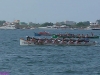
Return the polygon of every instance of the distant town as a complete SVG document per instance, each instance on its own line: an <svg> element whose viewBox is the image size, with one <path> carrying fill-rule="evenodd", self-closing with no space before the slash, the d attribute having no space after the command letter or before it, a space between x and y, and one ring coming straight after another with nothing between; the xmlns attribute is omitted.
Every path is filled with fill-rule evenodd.
<svg viewBox="0 0 100 75"><path fill-rule="evenodd" d="M29 29L42 28L56 28L57 29L61 28L68 29L66 28L75 29L86 29L87 30L93 28L100 28L100 20L96 20L95 22L86 21L80 22L77 23L73 21L70 21L66 20L68 21L56 22L55 24L51 22L46 22L41 24L39 23L35 23L31 22L27 23L26 22L22 22L19 20L15 20L12 22L8 22L4 20L0 20L0 29Z"/></svg>

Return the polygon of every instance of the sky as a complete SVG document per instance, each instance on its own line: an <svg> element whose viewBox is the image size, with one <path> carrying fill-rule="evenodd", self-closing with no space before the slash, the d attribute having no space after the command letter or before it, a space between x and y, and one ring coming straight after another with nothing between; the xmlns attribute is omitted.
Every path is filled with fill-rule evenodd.
<svg viewBox="0 0 100 75"><path fill-rule="evenodd" d="M51 22L55 23L58 22L67 21L65 20L78 22L83 21L89 21L94 22L98 19L100 19L100 0L0 0L0 20L4 20L12 22L12 21L16 20L20 20L22 22L31 22L38 23Z"/></svg>

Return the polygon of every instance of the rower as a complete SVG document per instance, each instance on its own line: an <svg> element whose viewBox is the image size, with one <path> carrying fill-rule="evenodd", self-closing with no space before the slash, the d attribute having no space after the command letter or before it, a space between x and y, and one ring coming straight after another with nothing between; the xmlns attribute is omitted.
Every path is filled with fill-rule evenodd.
<svg viewBox="0 0 100 75"><path fill-rule="evenodd" d="M94 36L94 35L91 31L92 36Z"/></svg>
<svg viewBox="0 0 100 75"><path fill-rule="evenodd" d="M78 44L81 44L80 37L77 41L76 39L76 43Z"/></svg>
<svg viewBox="0 0 100 75"><path fill-rule="evenodd" d="M47 44L48 43L48 39L45 38L45 39L44 43Z"/></svg>
<svg viewBox="0 0 100 75"><path fill-rule="evenodd" d="M84 42L89 42L89 38L87 37L85 37L84 40Z"/></svg>
<svg viewBox="0 0 100 75"><path fill-rule="evenodd" d="M81 36L79 33L78 35L79 39Z"/></svg>
<svg viewBox="0 0 100 75"><path fill-rule="evenodd" d="M86 37L88 38L89 37L87 33Z"/></svg>
<svg viewBox="0 0 100 75"><path fill-rule="evenodd" d="M82 33L82 38L84 38L85 37Z"/></svg>

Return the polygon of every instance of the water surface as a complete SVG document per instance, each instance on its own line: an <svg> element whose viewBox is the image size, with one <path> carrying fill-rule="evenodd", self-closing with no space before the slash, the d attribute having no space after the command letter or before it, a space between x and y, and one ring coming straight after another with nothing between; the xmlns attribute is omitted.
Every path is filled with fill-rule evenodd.
<svg viewBox="0 0 100 75"><path fill-rule="evenodd" d="M72 33L77 34L81 33L86 34L90 34L92 31L95 35L99 35L100 33L100 31L99 30L95 31L91 30L70 30L62 29L50 30L44 29L46 30L40 29L36 29L32 30L0 30L0 71L3 72L9 72L9 75L100 75L100 46L20 46L19 43L19 39L22 38L26 38L24 37L28 35L30 36L34 36L34 32L45 31L47 31L51 33ZM95 40L99 42L100 42L100 39L93 39Z"/></svg>

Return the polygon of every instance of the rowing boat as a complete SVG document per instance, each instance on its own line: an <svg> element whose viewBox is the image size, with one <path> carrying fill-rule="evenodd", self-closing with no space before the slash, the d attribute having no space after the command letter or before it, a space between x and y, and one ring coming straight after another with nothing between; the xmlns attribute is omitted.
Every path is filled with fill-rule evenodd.
<svg viewBox="0 0 100 75"><path fill-rule="evenodd" d="M79 43L75 42L71 43L73 42L65 42L59 41L56 43L55 44L52 39L52 42L47 43L46 40L42 43L37 43L31 40L29 41L22 38L20 40L20 45L33 45L31 46L38 45L49 45L54 46L52 45L65 46L89 46L96 45L98 43L96 41L82 42Z"/></svg>
<svg viewBox="0 0 100 75"><path fill-rule="evenodd" d="M51 34L47 32L40 32L38 33L34 32L34 36L52 36L52 38L80 38L80 37L84 38L85 36L78 35L70 34ZM100 36L95 35L89 36L88 34L87 38L96 39L100 38L98 37Z"/></svg>
<svg viewBox="0 0 100 75"><path fill-rule="evenodd" d="M52 38L82 38L80 37L85 38L85 35L84 37L80 36L75 35L77 36L73 36L61 35L54 35L56 34L52 35ZM95 35L93 36L87 36L87 38L96 39L100 37L96 35Z"/></svg>

